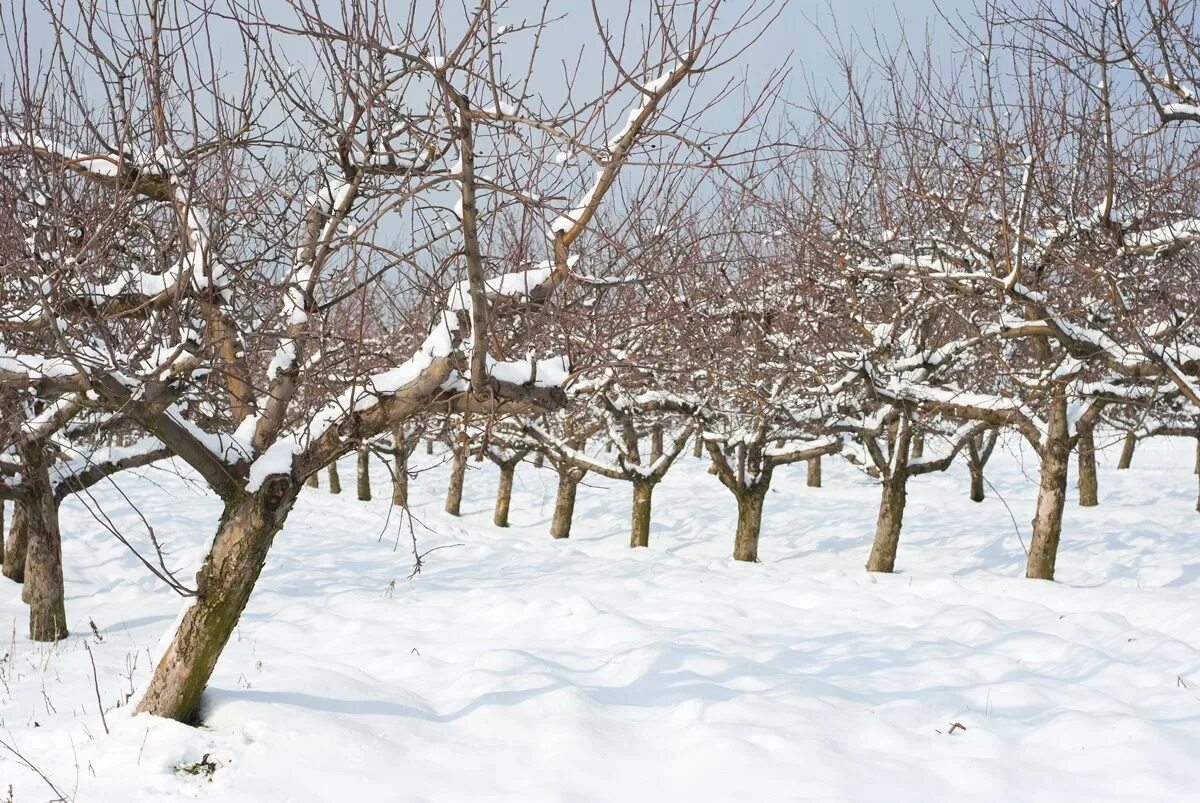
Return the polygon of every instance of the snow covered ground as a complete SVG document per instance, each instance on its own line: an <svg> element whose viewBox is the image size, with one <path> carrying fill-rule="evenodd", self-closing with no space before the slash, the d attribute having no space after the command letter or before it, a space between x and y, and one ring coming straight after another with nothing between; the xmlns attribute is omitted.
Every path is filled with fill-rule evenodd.
<svg viewBox="0 0 1200 803"><path fill-rule="evenodd" d="M864 570L877 503L873 483L839 459L827 459L824 489L805 488L802 465L780 472L767 504L760 565L732 562L733 500L697 459L685 458L657 491L650 550L627 548L628 487L594 477L581 489L573 538L555 543L546 535L555 482L551 469L519 468L510 530L490 525L495 470L473 463L460 520L441 513L446 467L436 465L413 482L417 536L426 564L413 580L408 523L388 507L383 466L374 474L379 502L307 489L273 550L255 595L212 680L201 729L109 709L106 736L95 696L110 709L148 678L151 655L181 606L75 499L63 511L70 639L56 646L30 644L16 586L0 579L1 737L48 777L40 779L0 746L0 798L23 803L54 798L49 782L75 800L353 801L1172 800L1194 799L1200 784L1200 532L1191 441L1158 441L1141 446L1130 471L1114 472L1115 448L1101 454L1101 508L1069 508L1056 584L1024 580L1022 543L1034 508L1031 455L996 450L985 504L969 503L965 467L914 480L895 576L870 576ZM187 579L212 535L217 506L194 486L161 470L121 480ZM147 543L146 527L111 487L95 497L119 529L140 546ZM206 758L212 774L180 771Z"/></svg>

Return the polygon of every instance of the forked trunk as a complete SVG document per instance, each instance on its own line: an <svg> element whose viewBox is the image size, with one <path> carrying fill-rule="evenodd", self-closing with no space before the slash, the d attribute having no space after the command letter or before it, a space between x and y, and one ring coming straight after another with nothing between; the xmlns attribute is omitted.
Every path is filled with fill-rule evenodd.
<svg viewBox="0 0 1200 803"><path fill-rule="evenodd" d="M983 502L985 498L984 477L983 466L972 460L968 460L968 468L970 476L970 500L974 502Z"/></svg>
<svg viewBox="0 0 1200 803"><path fill-rule="evenodd" d="M1134 452L1137 442L1137 438L1134 432L1130 431L1124 436L1122 450L1117 466L1117 470L1124 470L1130 468Z"/></svg>
<svg viewBox="0 0 1200 803"><path fill-rule="evenodd" d="M15 502L11 524L6 542L2 572L4 576L18 583L23 583L25 572L28 530L26 524L26 514L25 505L20 502Z"/></svg>
<svg viewBox="0 0 1200 803"><path fill-rule="evenodd" d="M630 544L631 548L642 547L648 547L649 541L652 499L654 484L640 480L633 483L632 521Z"/></svg>
<svg viewBox="0 0 1200 803"><path fill-rule="evenodd" d="M895 475L881 483L881 499L877 519L874 542L866 567L868 571L890 573L894 571L906 500L906 489L907 473L899 470Z"/></svg>
<svg viewBox="0 0 1200 803"><path fill-rule="evenodd" d="M577 490L581 477L573 471L560 469L554 509L551 525L551 534L553 538L559 539L569 538L571 529Z"/></svg>
<svg viewBox="0 0 1200 803"><path fill-rule="evenodd" d="M733 555L734 560L750 562L758 562L758 548L765 495L763 490L743 491L737 495L738 516Z"/></svg>
<svg viewBox="0 0 1200 803"><path fill-rule="evenodd" d="M197 576L198 596L186 611L169 646L156 667L146 692L137 706L137 711L186 722L194 722L202 695L222 651L237 624L265 562L272 540L284 523L299 489L288 477L271 476L257 492L240 494L227 502L212 546Z"/></svg>
<svg viewBox="0 0 1200 803"><path fill-rule="evenodd" d="M340 477L336 460L328 466L328 476L329 492L332 494L340 494L341 490Z"/></svg>
<svg viewBox="0 0 1200 803"><path fill-rule="evenodd" d="M809 459L807 462L807 486L818 488L822 486L822 459L820 455Z"/></svg>
<svg viewBox="0 0 1200 803"><path fill-rule="evenodd" d="M494 513L494 522L495 526L504 528L510 526L508 522L513 482L515 470L515 464L502 464L500 468L500 474Z"/></svg>
<svg viewBox="0 0 1200 803"><path fill-rule="evenodd" d="M1049 431L1041 449L1041 463L1039 481L1039 491L1027 564L1026 578L1053 580L1056 559L1060 538L1065 501L1070 450L1070 440L1067 432L1065 399L1060 395L1053 400L1048 423Z"/></svg>
<svg viewBox="0 0 1200 803"><path fill-rule="evenodd" d="M452 460L449 483L445 507L445 511L449 514L455 516L461 516L461 504L468 458L467 450L464 444L455 447Z"/></svg>
<svg viewBox="0 0 1200 803"><path fill-rule="evenodd" d="M357 463L357 498L361 501L370 501L372 497L369 472L370 468L370 450L364 447L358 450Z"/></svg>
<svg viewBox="0 0 1200 803"><path fill-rule="evenodd" d="M1098 506L1098 487L1093 426L1080 424L1077 427L1078 434L1077 445L1079 504L1084 507Z"/></svg>

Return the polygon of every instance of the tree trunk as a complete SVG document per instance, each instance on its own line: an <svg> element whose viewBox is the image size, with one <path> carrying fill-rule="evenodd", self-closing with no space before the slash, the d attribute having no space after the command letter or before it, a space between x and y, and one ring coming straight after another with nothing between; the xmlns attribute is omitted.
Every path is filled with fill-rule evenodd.
<svg viewBox="0 0 1200 803"><path fill-rule="evenodd" d="M0 564L2 564L4 559L5 525L5 501L0 498Z"/></svg>
<svg viewBox="0 0 1200 803"><path fill-rule="evenodd" d="M702 434L697 434L693 446L693 457L700 458L704 455L704 443Z"/></svg>
<svg viewBox="0 0 1200 803"><path fill-rule="evenodd" d="M25 523L27 538L23 599L30 605L29 638L35 641L57 641L67 636L58 512L54 499L45 456L39 445L21 449L27 493L25 509Z"/></svg>
<svg viewBox="0 0 1200 803"><path fill-rule="evenodd" d="M185 722L195 721L201 697L221 653L238 622L262 569L274 537L284 523L299 489L288 477L272 477L255 493L238 495L227 502L212 546L197 576L198 597L185 613L171 643L156 667L146 692L137 706L137 711Z"/></svg>
<svg viewBox="0 0 1200 803"><path fill-rule="evenodd" d="M372 497L371 493L370 478L369 472L370 468L370 450L364 446L358 450L357 461L357 499L360 501L370 501Z"/></svg>
<svg viewBox="0 0 1200 803"><path fill-rule="evenodd" d="M974 502L984 502L985 496L983 466L973 460L968 460L968 468L970 476L970 499Z"/></svg>
<svg viewBox="0 0 1200 803"><path fill-rule="evenodd" d="M25 504L15 501L12 519L6 544L2 571L4 576L18 583L23 583L25 570L28 539L28 529L26 525L26 515Z"/></svg>
<svg viewBox="0 0 1200 803"><path fill-rule="evenodd" d="M319 473L314 471L306 479L305 484L307 487L318 488L320 487L319 478Z"/></svg>
<svg viewBox="0 0 1200 803"><path fill-rule="evenodd" d="M894 571L906 500L907 473L900 469L890 478L881 482L881 499L877 519L874 541L866 567L868 571L890 573Z"/></svg>
<svg viewBox="0 0 1200 803"><path fill-rule="evenodd" d="M761 490L745 491L737 495L738 515L733 556L735 560L750 562L758 562L758 548L765 492L765 488Z"/></svg>
<svg viewBox="0 0 1200 803"><path fill-rule="evenodd" d="M434 451L434 443L433 439L426 439L426 455L432 455Z"/></svg>
<svg viewBox="0 0 1200 803"><path fill-rule="evenodd" d="M918 432L913 434L912 438L910 456L913 459L922 457L924 450L924 435Z"/></svg>
<svg viewBox="0 0 1200 803"><path fill-rule="evenodd" d="M449 514L455 516L461 516L461 504L468 458L468 451L464 442L455 445L451 465L450 478L445 506L445 511Z"/></svg>
<svg viewBox="0 0 1200 803"><path fill-rule="evenodd" d="M1076 426L1078 434L1077 445L1079 504L1084 507L1098 506L1098 486L1093 426L1081 424Z"/></svg>
<svg viewBox="0 0 1200 803"><path fill-rule="evenodd" d="M1124 470L1130 468L1132 459L1137 441L1135 433L1131 431L1124 436L1122 450L1117 467L1118 470Z"/></svg>
<svg viewBox="0 0 1200 803"><path fill-rule="evenodd" d="M544 463L544 454L540 451L535 452L532 462L535 468L539 468L543 467Z"/></svg>
<svg viewBox="0 0 1200 803"><path fill-rule="evenodd" d="M553 538L558 539L569 538L571 529L577 489L582 476L571 470L560 470L554 509L551 526L551 534Z"/></svg>
<svg viewBox="0 0 1200 803"><path fill-rule="evenodd" d="M393 433L393 483L392 504L407 509L408 501L408 460L415 445L415 441L405 439L402 427L396 427Z"/></svg>
<svg viewBox="0 0 1200 803"><path fill-rule="evenodd" d="M332 494L341 494L340 478L336 460L328 466L328 474L329 492Z"/></svg>
<svg viewBox="0 0 1200 803"><path fill-rule="evenodd" d="M652 463L664 454L664 439L663 426L660 424L656 424L651 427L651 439L650 462Z"/></svg>
<svg viewBox="0 0 1200 803"><path fill-rule="evenodd" d="M634 548L639 547L648 547L649 541L652 500L654 484L640 480L633 483L632 521L630 546Z"/></svg>
<svg viewBox="0 0 1200 803"><path fill-rule="evenodd" d="M1052 580L1054 576L1056 557L1060 539L1065 500L1070 452L1070 439L1067 431L1065 398L1060 391L1052 400L1048 426L1049 430L1042 447L1038 498L1027 564L1026 578Z"/></svg>
<svg viewBox="0 0 1200 803"><path fill-rule="evenodd" d="M807 487L822 487L822 469L821 456L817 456L809 459L807 462Z"/></svg>
<svg viewBox="0 0 1200 803"><path fill-rule="evenodd" d="M509 526L509 514L513 482L515 470L515 463L500 465L500 474L494 513L494 526L505 528Z"/></svg>

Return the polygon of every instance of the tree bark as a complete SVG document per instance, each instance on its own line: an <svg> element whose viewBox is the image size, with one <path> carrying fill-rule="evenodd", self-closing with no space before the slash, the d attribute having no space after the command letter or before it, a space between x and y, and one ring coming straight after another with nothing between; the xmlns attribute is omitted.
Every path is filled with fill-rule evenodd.
<svg viewBox="0 0 1200 803"><path fill-rule="evenodd" d="M656 424L651 427L651 438L650 461L652 463L664 454L664 433L662 424Z"/></svg>
<svg viewBox="0 0 1200 803"><path fill-rule="evenodd" d="M454 448L451 466L450 478L445 506L445 511L449 514L455 516L461 516L461 504L468 458L468 451L465 443L457 442Z"/></svg>
<svg viewBox="0 0 1200 803"><path fill-rule="evenodd" d="M1041 463L1039 481L1039 491L1027 564L1026 578L1053 580L1064 510L1070 452L1070 439L1067 430L1065 396L1059 391L1052 400L1048 424L1049 431L1041 449Z"/></svg>
<svg viewBox="0 0 1200 803"><path fill-rule="evenodd" d="M1078 465L1078 475L1079 505L1085 507L1093 507L1098 505L1098 486L1094 437L1094 430L1091 425L1079 424L1077 428L1078 436L1076 446Z"/></svg>
<svg viewBox="0 0 1200 803"><path fill-rule="evenodd" d="M567 469L560 470L553 515L551 525L551 536L556 539L564 539L570 536L577 489L582 476L577 476L575 471Z"/></svg>
<svg viewBox="0 0 1200 803"><path fill-rule="evenodd" d="M54 497L45 456L39 444L21 450L27 493L25 509L25 521L27 540L23 598L30 605L29 638L35 641L57 641L67 636L58 512Z"/></svg>
<svg viewBox="0 0 1200 803"><path fill-rule="evenodd" d="M426 439L426 455L432 455L434 451L434 443L433 439Z"/></svg>
<svg viewBox="0 0 1200 803"><path fill-rule="evenodd" d="M807 487L822 487L822 458L819 456L811 458L807 461Z"/></svg>
<svg viewBox="0 0 1200 803"><path fill-rule="evenodd" d="M1118 470L1124 470L1130 468L1137 441L1135 433L1131 431L1124 436L1122 450L1117 467Z"/></svg>
<svg viewBox="0 0 1200 803"><path fill-rule="evenodd" d="M329 493L333 494L341 494L340 478L336 461L329 463L328 472Z"/></svg>
<svg viewBox="0 0 1200 803"><path fill-rule="evenodd" d="M358 450L357 461L357 499L360 501L370 501L372 497L369 472L370 468L370 450L364 446Z"/></svg>
<svg viewBox="0 0 1200 803"><path fill-rule="evenodd" d="M924 435L919 432L913 434L911 443L910 458L914 459L923 457L924 449Z"/></svg>
<svg viewBox="0 0 1200 803"><path fill-rule="evenodd" d="M194 722L202 695L222 651L237 624L262 569L274 537L283 525L300 488L288 478L275 476L254 494L241 493L227 502L212 546L197 577L199 595L185 613L169 647L157 665L147 690L137 707L136 711L186 722Z"/></svg>
<svg viewBox="0 0 1200 803"><path fill-rule="evenodd" d="M761 528L762 512L766 489L762 490L745 491L737 495L738 516L733 557L737 561L758 562L758 546Z"/></svg>
<svg viewBox="0 0 1200 803"><path fill-rule="evenodd" d="M26 515L25 504L21 502L15 502L12 519L5 548L3 567L3 575L18 583L24 582L28 536L28 530L25 519Z"/></svg>
<svg viewBox="0 0 1200 803"><path fill-rule="evenodd" d="M500 474L494 513L494 526L505 528L509 526L509 513L515 468L515 464L501 464L500 469Z"/></svg>
<svg viewBox="0 0 1200 803"><path fill-rule="evenodd" d="M539 468L543 467L544 463L544 454L540 451L535 452L532 462L535 468Z"/></svg>
<svg viewBox="0 0 1200 803"><path fill-rule="evenodd" d="M652 496L654 484L640 480L633 483L632 522L630 544L631 548L642 547L648 547L649 541L652 501Z"/></svg>
<svg viewBox="0 0 1200 803"><path fill-rule="evenodd" d="M403 428L398 426L393 430L393 463L392 504L406 509L408 505L408 460L418 441L405 438Z"/></svg>
<svg viewBox="0 0 1200 803"><path fill-rule="evenodd" d="M968 468L970 476L970 499L974 502L984 502L985 496L983 466L973 460L968 460Z"/></svg>
<svg viewBox="0 0 1200 803"><path fill-rule="evenodd" d="M306 478L305 484L307 487L318 488L320 487L319 478L318 472L313 472Z"/></svg>
<svg viewBox="0 0 1200 803"><path fill-rule="evenodd" d="M906 500L906 490L907 474L902 470L881 482L881 499L877 519L874 541L866 567L868 571L890 573L894 571Z"/></svg>
<svg viewBox="0 0 1200 803"><path fill-rule="evenodd" d="M4 559L5 527L5 501L0 498L0 564L2 564Z"/></svg>
<svg viewBox="0 0 1200 803"><path fill-rule="evenodd" d="M693 446L693 457L700 458L704 455L704 443L702 434L697 434Z"/></svg>

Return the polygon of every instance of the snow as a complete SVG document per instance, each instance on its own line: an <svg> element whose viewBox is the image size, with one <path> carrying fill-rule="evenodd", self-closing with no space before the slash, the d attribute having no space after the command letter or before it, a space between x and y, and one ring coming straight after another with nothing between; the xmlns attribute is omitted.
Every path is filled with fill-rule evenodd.
<svg viewBox="0 0 1200 803"><path fill-rule="evenodd" d="M556 543L546 535L556 479L551 469L518 468L510 530L490 526L496 469L471 462L461 520L440 512L447 471L437 454L411 484L420 549L439 547L412 581L407 522L387 505L306 488L273 548L258 588L212 679L201 729L110 709L107 736L97 713L86 639L96 659L99 694L108 707L145 683L153 653L183 602L150 577L73 498L62 509L70 639L54 647L24 640L25 614L15 585L0 581L1 735L78 801L611 800L1099 801L1192 799L1200 774L1200 554L1192 440L1155 439L1139 447L1132 470L1115 472L1116 444L1101 452L1101 508L1068 507L1057 583L1026 581L1015 521L1026 538L1033 507L1032 452L1012 437L988 463L989 499L971 504L964 465L911 482L896 576L864 573L878 484L838 459L826 458L823 489L805 489L803 466L779 469L765 510L760 565L729 561L735 516L733 498L705 471L708 462L685 455L656 490L650 549L627 548L629 483L590 478L580 490L572 538ZM180 578L197 569L220 508L195 485L153 468L120 476L121 486L147 515ZM17 801L53 798L45 784L0 747L0 787ZM132 542L149 547L145 528L106 483L95 497ZM217 764L211 782L173 769L207 755ZM386 469L375 464L376 498L385 500Z"/></svg>

